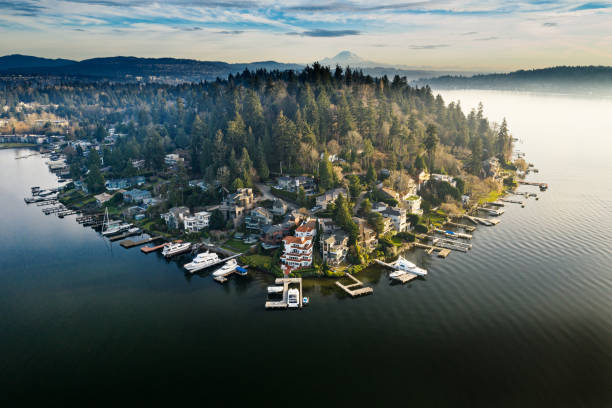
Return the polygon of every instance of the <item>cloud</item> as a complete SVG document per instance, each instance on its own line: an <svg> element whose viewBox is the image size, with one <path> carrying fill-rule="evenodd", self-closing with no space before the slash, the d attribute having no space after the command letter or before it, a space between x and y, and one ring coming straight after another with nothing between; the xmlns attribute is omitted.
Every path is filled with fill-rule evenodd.
<svg viewBox="0 0 612 408"><path fill-rule="evenodd" d="M542 26L547 27L555 27L559 25L558 23L554 22L546 22L542 24Z"/></svg>
<svg viewBox="0 0 612 408"><path fill-rule="evenodd" d="M21 16L35 16L39 14L39 13L45 8L37 4L27 1L17 1L19 2L0 0L0 10L8 10L11 14Z"/></svg>
<svg viewBox="0 0 612 408"><path fill-rule="evenodd" d="M478 34L478 32L474 31L469 31L471 32L466 32L460 34L463 36L469 36Z"/></svg>
<svg viewBox="0 0 612 408"><path fill-rule="evenodd" d="M612 3L596 2L588 2L590 3L585 3L570 10L575 11L591 10L602 9L612 8Z"/></svg>
<svg viewBox="0 0 612 408"><path fill-rule="evenodd" d="M499 37L493 36L489 36L491 37L477 38L473 40L475 41L490 41L499 39Z"/></svg>
<svg viewBox="0 0 612 408"><path fill-rule="evenodd" d="M244 30L226 30L222 31L219 31L217 32L218 34L233 35L241 34L245 32Z"/></svg>
<svg viewBox="0 0 612 408"><path fill-rule="evenodd" d="M443 48L451 46L447 44L429 44L427 45L411 45L409 48L413 50L429 50Z"/></svg>
<svg viewBox="0 0 612 408"><path fill-rule="evenodd" d="M349 30L351 29L343 30L337 30L317 29L313 29L315 30L310 30L297 33L296 32L286 33L289 35L294 35L314 37L337 37L358 35L362 33L357 30Z"/></svg>

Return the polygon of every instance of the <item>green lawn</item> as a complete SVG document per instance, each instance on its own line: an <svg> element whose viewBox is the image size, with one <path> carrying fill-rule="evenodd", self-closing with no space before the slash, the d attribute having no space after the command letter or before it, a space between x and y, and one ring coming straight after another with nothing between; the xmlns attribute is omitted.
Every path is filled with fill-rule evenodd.
<svg viewBox="0 0 612 408"><path fill-rule="evenodd" d="M231 239L227 241L226 241L222 247L231 250L241 252L245 252L249 250L251 248L252 244L245 244L243 241L235 239Z"/></svg>

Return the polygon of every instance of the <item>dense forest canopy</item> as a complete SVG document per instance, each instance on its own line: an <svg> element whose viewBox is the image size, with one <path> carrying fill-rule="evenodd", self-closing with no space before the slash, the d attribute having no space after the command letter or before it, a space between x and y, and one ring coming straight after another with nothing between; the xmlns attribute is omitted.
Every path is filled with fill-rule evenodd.
<svg viewBox="0 0 612 408"><path fill-rule="evenodd" d="M239 179L242 184L249 184L253 178L267 179L271 173L318 173L321 155L327 153L343 158L355 173L365 174L368 168L415 171L422 169L458 175L467 170L478 175L482 160L495 155L508 156L512 142L505 124L497 130L483 115L482 107L465 115L458 103L445 104L441 96L435 96L429 86L413 87L403 78L374 78L359 71L337 67L333 69L315 63L298 73L291 71L246 71L215 82L186 83L177 85L124 83L105 81L90 82L63 80L48 81L38 78L3 81L0 85L0 106L5 106L3 117L19 117L18 104L24 103L42 106L57 116L71 121L70 139L100 139L104 137L104 129L112 126L127 136L121 137L111 151L104 152L105 163L112 163L115 171L128 171L130 159L144 159L148 168L158 171L163 165L163 155L176 150L184 152L193 173L229 185Z"/></svg>

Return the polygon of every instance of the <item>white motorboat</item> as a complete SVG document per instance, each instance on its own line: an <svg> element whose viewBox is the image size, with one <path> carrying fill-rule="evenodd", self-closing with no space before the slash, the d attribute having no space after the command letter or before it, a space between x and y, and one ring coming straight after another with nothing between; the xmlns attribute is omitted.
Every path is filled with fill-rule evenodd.
<svg viewBox="0 0 612 408"><path fill-rule="evenodd" d="M295 308L299 307L299 290L295 288L293 288L288 290L287 304L289 308Z"/></svg>
<svg viewBox="0 0 612 408"><path fill-rule="evenodd" d="M161 254L167 258L187 252L191 249L191 243L187 242L188 243L184 243L180 242L182 243L173 243L164 247Z"/></svg>
<svg viewBox="0 0 612 408"><path fill-rule="evenodd" d="M232 260L227 261L223 266L216 270L213 274L214 277L221 276L225 275L235 270L238 265L236 260L234 259L230 259Z"/></svg>
<svg viewBox="0 0 612 408"><path fill-rule="evenodd" d="M400 276L406 273L411 273L416 275L420 275L422 276L427 275L427 270L424 269L417 266L413 263L400 256L392 265L394 268L396 270L389 275L392 279L393 278Z"/></svg>
<svg viewBox="0 0 612 408"><path fill-rule="evenodd" d="M219 258L216 253L207 251L203 253L198 254L191 262L184 265L184 268L188 270L189 272L193 273L213 265L219 262Z"/></svg>
<svg viewBox="0 0 612 408"><path fill-rule="evenodd" d="M284 288L283 286L270 286L267 288L268 294L279 294L283 292Z"/></svg>
<svg viewBox="0 0 612 408"><path fill-rule="evenodd" d="M140 232L140 228L136 227L131 227L133 228L129 228L127 232L131 234L134 234Z"/></svg>

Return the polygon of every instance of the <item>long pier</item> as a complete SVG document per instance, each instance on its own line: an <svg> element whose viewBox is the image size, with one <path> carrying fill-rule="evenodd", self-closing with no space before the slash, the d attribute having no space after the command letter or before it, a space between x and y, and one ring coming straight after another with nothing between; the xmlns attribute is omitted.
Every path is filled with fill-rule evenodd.
<svg viewBox="0 0 612 408"><path fill-rule="evenodd" d="M350 274L345 273L344 276L350 278L354 283L347 285L343 285L340 281L336 281L335 284L351 296L354 297L371 294L373 293L373 288L364 286L362 282Z"/></svg>
<svg viewBox="0 0 612 408"><path fill-rule="evenodd" d="M168 245L170 245L171 244L167 242L156 246L149 246L141 247L140 250L144 253L146 254L157 251Z"/></svg>
<svg viewBox="0 0 612 408"><path fill-rule="evenodd" d="M502 198L499 200L502 201L506 203L510 203L522 205L524 206L524 201L512 199Z"/></svg>
<svg viewBox="0 0 612 408"><path fill-rule="evenodd" d="M477 207L477 211L478 210L486 212L491 215L498 216L503 214L504 212L504 210L502 208L496 209L485 207Z"/></svg>
<svg viewBox="0 0 612 408"><path fill-rule="evenodd" d="M460 251L465 252L472 248L472 245L470 244L454 240L450 240L441 238L434 238L432 242L435 246L445 248L451 250L456 250Z"/></svg>

